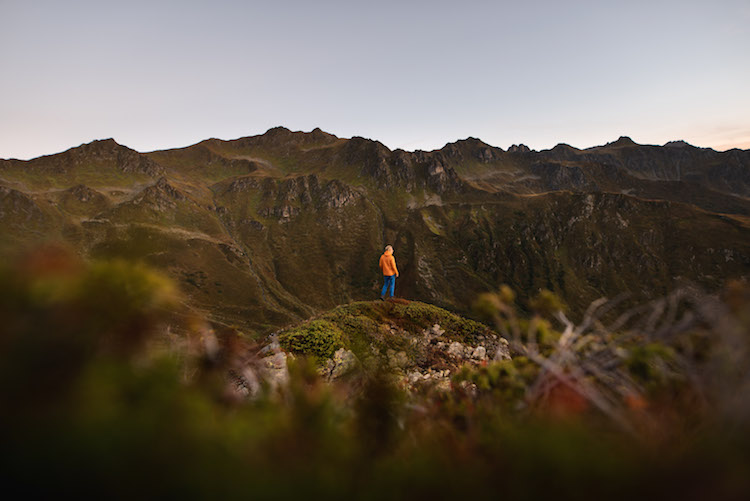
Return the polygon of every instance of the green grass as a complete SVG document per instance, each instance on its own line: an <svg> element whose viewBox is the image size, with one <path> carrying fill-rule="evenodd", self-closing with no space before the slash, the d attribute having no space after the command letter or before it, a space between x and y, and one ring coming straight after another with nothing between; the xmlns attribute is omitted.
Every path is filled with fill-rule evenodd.
<svg viewBox="0 0 750 501"><path fill-rule="evenodd" d="M44 169L31 168L27 166L20 166L8 169L2 171L2 177L12 181L19 182L31 189L65 189L79 184L83 184L90 187L99 187L108 186L127 187L154 182L153 178L144 174L122 172L114 167L91 164L77 166L69 172L64 174L52 173Z"/></svg>

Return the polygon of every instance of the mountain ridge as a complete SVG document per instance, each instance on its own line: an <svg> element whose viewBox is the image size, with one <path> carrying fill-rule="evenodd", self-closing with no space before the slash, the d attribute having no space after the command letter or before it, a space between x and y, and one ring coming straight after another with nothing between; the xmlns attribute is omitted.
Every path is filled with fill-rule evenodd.
<svg viewBox="0 0 750 501"><path fill-rule="evenodd" d="M358 138L378 142L378 140L355 135L350 138L339 137L334 134L324 131L319 127L313 128L310 132L294 131L284 126L279 125L270 128L264 133L230 139L222 139L214 137L208 138L192 144L153 150L144 151L132 150L142 154L147 155L152 153L165 152L186 149L208 142L233 142L272 135L289 133L293 135L309 135L317 138L326 137L335 140L345 140ZM595 145L584 148L574 148L580 151L585 151L613 145L622 139L628 140L630 146L681 147L688 147L722 153L735 151L750 152L750 149L744 149L735 147L724 150L716 150L710 147L702 147L693 145L681 139L670 140L662 145L642 143L636 143L628 136L621 136L617 140L601 145ZM95 139L59 152L45 154L25 160L14 158L0 158L0 162L8 161L19 162L27 162L41 158L55 156L68 151L97 143L113 143L131 149L110 136L109 138ZM391 151L404 151L412 154L419 151L430 153L440 151L449 146L459 143L475 141L493 149L507 152L514 146L526 146L522 144L513 144L506 151L501 147L489 144L478 138L470 136L462 139L457 139L433 150L407 150L398 146ZM548 151L555 148L550 148L530 151ZM558 145L571 146L567 143L558 143Z"/></svg>
<svg viewBox="0 0 750 501"><path fill-rule="evenodd" d="M741 151L722 153L684 146L641 146L624 137L598 148L581 150L563 144L538 152L520 146L508 152L471 137L430 152L391 150L379 142L360 137L342 139L318 129L304 133L276 127L261 135L227 141L209 139L184 148L139 153L109 138L31 161L0 161L0 252L52 238L66 241L85 257L140 259L167 272L184 287L194 307L211 313L214 322L244 325L249 331L267 332L346 302L374 297L381 281L375 264L384 244L393 244L402 274L397 287L400 294L466 313L476 296L505 282L518 291L521 302L545 288L555 291L579 314L596 297L629 292L635 301L665 293L686 280L715 291L726 279L748 277L750 263L750 153Z"/></svg>

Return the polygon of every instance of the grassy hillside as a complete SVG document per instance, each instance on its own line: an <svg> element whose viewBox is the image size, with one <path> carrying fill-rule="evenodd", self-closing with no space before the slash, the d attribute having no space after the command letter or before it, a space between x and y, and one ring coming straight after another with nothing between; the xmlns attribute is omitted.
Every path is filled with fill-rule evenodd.
<svg viewBox="0 0 750 501"><path fill-rule="evenodd" d="M304 134L276 127L263 135L231 141L208 140L187 148L141 154L107 139L29 161L0 161L0 247L5 253L31 241L64 240L88 257L126 257L158 266L186 288L188 301L220 324L237 325L261 335L342 303L377 298L381 280L376 263L385 243L394 245L400 272L396 294L467 313L476 296L503 283L511 285L525 302L544 288L558 293L577 316L595 298L630 293L632 303L667 292L688 281L714 291L729 278L747 277L750 270L750 203L742 192L748 164L746 151L719 153L687 146L658 148L622 141L584 151L562 145L541 153L518 147L507 152L470 138L433 152L390 151L380 143L361 138L341 139L318 130Z"/></svg>

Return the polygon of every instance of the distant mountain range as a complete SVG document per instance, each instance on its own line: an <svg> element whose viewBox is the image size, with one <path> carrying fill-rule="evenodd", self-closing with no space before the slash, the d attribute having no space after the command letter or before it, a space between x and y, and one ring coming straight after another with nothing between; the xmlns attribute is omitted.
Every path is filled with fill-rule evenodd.
<svg viewBox="0 0 750 501"><path fill-rule="evenodd" d="M685 282L716 290L729 278L747 278L750 273L750 150L719 152L675 141L662 146L638 145L625 136L603 146L580 150L561 143L550 150L534 151L520 144L503 151L472 137L430 152L390 150L379 142L358 137L342 139L317 129L305 134L278 127L258 136L228 141L210 139L186 148L140 153L107 139L28 161L0 159L0 252L10 252L24 244L60 238L88 257L123 257L143 260L164 270L181 284L191 304L217 322L237 325L260 333L276 329L343 302L376 297L380 279L376 261L386 243L394 245L402 276L397 283L398 294L466 312L478 293L509 283L523 300L544 288L558 292L575 315L597 296L630 293L633 301L661 295Z"/></svg>

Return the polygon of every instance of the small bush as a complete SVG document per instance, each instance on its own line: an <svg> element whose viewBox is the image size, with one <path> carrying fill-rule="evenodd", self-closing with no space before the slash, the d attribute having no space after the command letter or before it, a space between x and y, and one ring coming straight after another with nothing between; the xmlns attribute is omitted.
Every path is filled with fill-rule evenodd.
<svg viewBox="0 0 750 501"><path fill-rule="evenodd" d="M646 386L646 388L652 391L669 383L671 372L668 365L674 360L674 353L671 348L659 343L653 342L643 345L634 347L630 350L628 358L626 360L626 366L631 375L640 383Z"/></svg>
<svg viewBox="0 0 750 501"><path fill-rule="evenodd" d="M544 289L530 301L529 305L534 312L543 316L550 316L556 312L565 309L561 299L554 293L546 289Z"/></svg>
<svg viewBox="0 0 750 501"><path fill-rule="evenodd" d="M345 339L344 334L341 329L331 322L324 320L316 320L282 333L279 337L279 341L282 347L286 350L297 354L312 355L322 360L331 358L338 349L344 347L345 343Z"/></svg>
<svg viewBox="0 0 750 501"><path fill-rule="evenodd" d="M487 394L508 407L514 406L522 400L528 387L534 380L538 373L538 368L525 357L519 356L512 360L497 361L484 366L463 366L453 379L457 383L467 381L475 384L480 394Z"/></svg>

